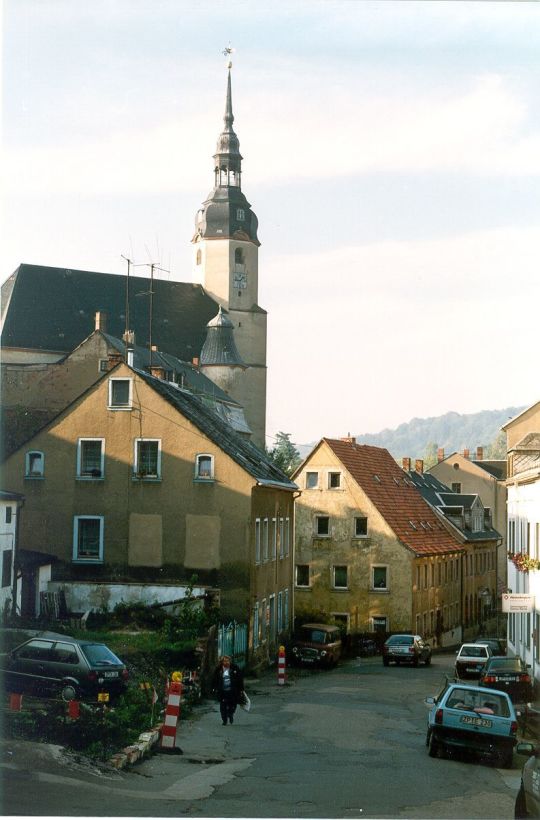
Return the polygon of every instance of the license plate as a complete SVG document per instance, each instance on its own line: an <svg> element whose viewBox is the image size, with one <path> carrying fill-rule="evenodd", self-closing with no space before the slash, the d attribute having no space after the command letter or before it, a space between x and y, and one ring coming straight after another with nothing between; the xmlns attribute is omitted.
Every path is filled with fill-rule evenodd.
<svg viewBox="0 0 540 820"><path fill-rule="evenodd" d="M108 672L104 672L103 675L106 678L114 678L118 677L118 672L106 671Z"/></svg>
<svg viewBox="0 0 540 820"><path fill-rule="evenodd" d="M481 667L477 666L469 666L465 668L467 672L476 672Z"/></svg>
<svg viewBox="0 0 540 820"><path fill-rule="evenodd" d="M465 715L460 718L460 722L466 724L486 728L490 728L492 725L492 721L483 718Z"/></svg>
<svg viewBox="0 0 540 820"><path fill-rule="evenodd" d="M496 676L495 679L498 682L511 682L516 679L509 676Z"/></svg>

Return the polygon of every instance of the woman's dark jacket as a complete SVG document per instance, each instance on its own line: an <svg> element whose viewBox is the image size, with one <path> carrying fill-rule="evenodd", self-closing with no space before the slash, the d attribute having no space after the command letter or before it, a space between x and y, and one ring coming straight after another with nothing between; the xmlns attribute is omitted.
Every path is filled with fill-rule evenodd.
<svg viewBox="0 0 540 820"><path fill-rule="evenodd" d="M229 697L237 702L240 700L240 696L244 689L244 685L243 674L239 667L235 664L231 664L229 668L231 683L231 688L229 691ZM227 694L223 688L223 668L219 665L214 673L213 682L213 689L217 694L218 698L221 698Z"/></svg>

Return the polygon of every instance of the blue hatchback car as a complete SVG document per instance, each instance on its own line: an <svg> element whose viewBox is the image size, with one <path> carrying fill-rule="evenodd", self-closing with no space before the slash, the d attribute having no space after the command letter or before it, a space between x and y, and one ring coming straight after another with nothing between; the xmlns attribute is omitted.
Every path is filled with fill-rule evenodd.
<svg viewBox="0 0 540 820"><path fill-rule="evenodd" d="M426 698L425 702L430 708L426 741L430 756L434 757L443 756L451 750L469 750L479 755L488 757L494 762L506 768L511 767L518 725L513 705L506 692L458 683L447 682L436 697Z"/></svg>

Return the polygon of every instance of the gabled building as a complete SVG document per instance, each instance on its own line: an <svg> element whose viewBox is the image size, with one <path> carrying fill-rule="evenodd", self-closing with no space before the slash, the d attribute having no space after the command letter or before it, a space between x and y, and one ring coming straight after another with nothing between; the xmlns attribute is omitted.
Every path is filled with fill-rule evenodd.
<svg viewBox="0 0 540 820"><path fill-rule="evenodd" d="M464 448L462 453L455 452L445 456L443 448L438 450L438 462L426 471L437 479L453 492L478 495L502 541L497 553L497 593L498 599L507 586L506 543L506 488L507 466L506 459L485 459L484 448L479 446L474 452Z"/></svg>
<svg viewBox="0 0 540 820"><path fill-rule="evenodd" d="M413 482L385 449L356 443L353 438L337 439L323 438L293 475L303 494L296 501L295 615L303 621L315 615L340 621L349 633L372 631L393 632L412 631L437 640L442 645L457 644L461 639L461 565L462 545L422 496Z"/></svg>
<svg viewBox="0 0 540 820"><path fill-rule="evenodd" d="M508 468L507 488L508 496L508 592L534 596L534 603L528 612L508 614L508 642L511 649L530 664L536 680L540 680L540 402L536 402L502 427L507 436Z"/></svg>
<svg viewBox="0 0 540 820"><path fill-rule="evenodd" d="M291 621L292 535L294 524L294 485L254 444L237 434L201 397L173 383L121 363L100 378L5 461L3 467L6 484L26 496L25 516L20 529L20 545L26 550L55 556L50 583L62 583L69 604L69 582L107 583L112 581L187 582L196 574L199 583L221 588L221 618L249 622L251 658L274 651L279 636L287 633Z"/></svg>
<svg viewBox="0 0 540 820"><path fill-rule="evenodd" d="M497 556L502 540L500 533L493 527L490 510L485 508L479 495L453 492L431 474L423 472L423 462L417 459L415 471L410 469L410 459L403 459L404 466L410 479L425 499L439 516L443 518L448 529L463 546L461 557L463 640L474 639L478 633L484 630L488 622L496 622L498 605L497 586Z"/></svg>
<svg viewBox="0 0 540 820"><path fill-rule="evenodd" d="M213 187L196 216L193 242L193 275L200 284L161 280L155 276L143 277L23 264L1 285L3 364L32 366L57 362L77 348L92 332L96 313L107 314L109 334L121 340L126 333L134 333L139 344L151 351L154 346L187 363L200 358L207 335L207 325L224 309L235 335L235 343L239 359L224 362L221 350L216 360L213 347L206 348L203 365L208 375L243 408L254 442L264 449L266 416L266 311L258 305L258 221L242 189L242 158L234 126L230 69L228 75L223 129L219 136L213 160Z"/></svg>

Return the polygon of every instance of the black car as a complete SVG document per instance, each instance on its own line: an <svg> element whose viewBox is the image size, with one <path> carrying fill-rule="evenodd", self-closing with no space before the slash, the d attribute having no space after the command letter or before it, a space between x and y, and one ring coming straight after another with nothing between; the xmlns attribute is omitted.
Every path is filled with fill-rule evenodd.
<svg viewBox="0 0 540 820"><path fill-rule="evenodd" d="M488 645L493 655L501 656L507 654L506 642L503 638L491 637L477 637L474 641L474 643Z"/></svg>
<svg viewBox="0 0 540 820"><path fill-rule="evenodd" d="M431 662L432 651L430 644L424 641L421 636L409 634L397 634L388 638L383 647L383 665L388 666L392 660L397 665L403 663L407 663L417 666L421 660L427 667Z"/></svg>
<svg viewBox="0 0 540 820"><path fill-rule="evenodd" d="M127 685L128 673L125 665L105 644L87 640L79 640L69 637L52 637L38 636L23 643L7 654L2 662L2 672L4 691L12 693L46 694L61 697L66 700L88 697L97 700L97 694L103 691L114 697L124 691Z"/></svg>
<svg viewBox="0 0 540 820"><path fill-rule="evenodd" d="M507 692L513 703L525 703L531 701L533 697L533 686L531 677L528 670L529 668L519 657L493 656L486 661L479 679L479 686Z"/></svg>

